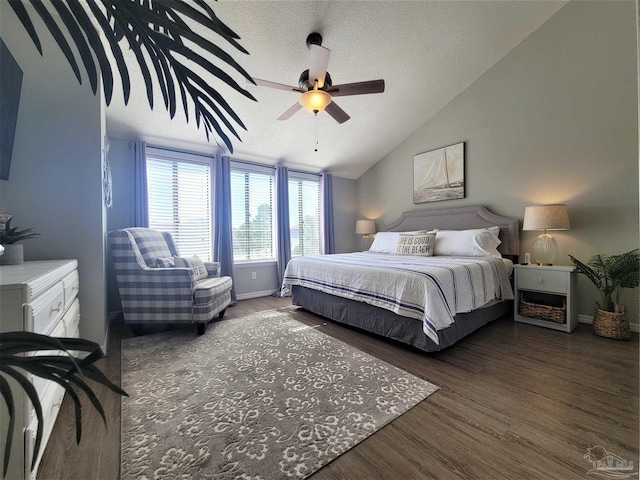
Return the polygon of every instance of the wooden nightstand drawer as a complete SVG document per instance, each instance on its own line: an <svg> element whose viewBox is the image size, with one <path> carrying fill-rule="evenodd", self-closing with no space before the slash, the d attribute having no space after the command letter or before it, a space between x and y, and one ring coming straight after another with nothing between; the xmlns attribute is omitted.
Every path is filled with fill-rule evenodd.
<svg viewBox="0 0 640 480"><path fill-rule="evenodd" d="M566 272L541 269L520 269L517 276L518 282L517 289L526 290L531 290L548 292L567 293L567 276Z"/></svg>

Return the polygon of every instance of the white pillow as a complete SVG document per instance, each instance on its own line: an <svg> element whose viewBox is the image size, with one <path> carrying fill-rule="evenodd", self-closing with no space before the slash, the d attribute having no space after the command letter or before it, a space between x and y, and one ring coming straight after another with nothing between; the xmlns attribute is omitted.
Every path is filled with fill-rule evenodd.
<svg viewBox="0 0 640 480"><path fill-rule="evenodd" d="M399 239L397 247L397 255L433 256L436 237L436 233L431 233L409 234L403 233L399 235Z"/></svg>
<svg viewBox="0 0 640 480"><path fill-rule="evenodd" d="M436 230L436 234L435 255L448 256L465 256L501 258L501 254L496 249L501 243L498 237L499 233L499 227L495 226L482 229L456 230Z"/></svg>
<svg viewBox="0 0 640 480"><path fill-rule="evenodd" d="M182 268L190 268L194 270L196 280L200 280L208 277L208 273L204 264L200 258L196 255L192 256L194 257L189 258L174 256L175 267Z"/></svg>
<svg viewBox="0 0 640 480"><path fill-rule="evenodd" d="M369 249L370 252L396 254L397 252L398 242L401 234L413 234L426 233L426 230L418 230L420 231L397 232L379 232L375 234L373 243Z"/></svg>

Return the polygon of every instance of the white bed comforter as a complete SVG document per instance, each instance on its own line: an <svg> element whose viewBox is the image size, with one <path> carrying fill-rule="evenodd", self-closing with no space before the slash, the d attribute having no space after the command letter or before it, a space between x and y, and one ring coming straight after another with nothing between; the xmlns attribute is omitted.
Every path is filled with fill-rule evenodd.
<svg viewBox="0 0 640 480"><path fill-rule="evenodd" d="M445 257L441 256L425 257L392 255L364 252L345 254L298 257L289 262L283 279L282 294L289 295L291 286L298 285L349 299L365 302L391 311L399 315L422 320L424 333L438 345L437 331L452 325L456 314L472 311L496 299L510 300L514 298L507 271L502 258Z"/></svg>

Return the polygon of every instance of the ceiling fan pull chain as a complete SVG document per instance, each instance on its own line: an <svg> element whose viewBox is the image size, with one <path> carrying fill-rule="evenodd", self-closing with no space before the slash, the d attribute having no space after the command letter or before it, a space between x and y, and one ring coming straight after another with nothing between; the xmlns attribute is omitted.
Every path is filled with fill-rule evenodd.
<svg viewBox="0 0 640 480"><path fill-rule="evenodd" d="M316 122L315 129L315 147L314 151L317 152L318 150L318 113L316 110L315 115L315 124Z"/></svg>

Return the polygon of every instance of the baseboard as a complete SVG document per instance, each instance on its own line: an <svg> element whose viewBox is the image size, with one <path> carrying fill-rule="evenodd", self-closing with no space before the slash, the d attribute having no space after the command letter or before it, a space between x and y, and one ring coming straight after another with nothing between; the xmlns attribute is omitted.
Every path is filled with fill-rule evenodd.
<svg viewBox="0 0 640 480"><path fill-rule="evenodd" d="M593 316L581 314L578 314L578 321L579 323L592 324L593 322ZM640 332L640 325L636 323L630 323L630 330L633 332Z"/></svg>
<svg viewBox="0 0 640 480"><path fill-rule="evenodd" d="M274 290L269 290L265 291L252 292L241 294L237 294L237 299L240 300L244 300L254 298L270 296L271 296L278 291Z"/></svg>

